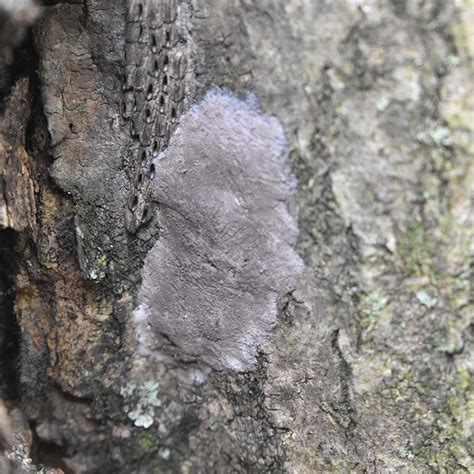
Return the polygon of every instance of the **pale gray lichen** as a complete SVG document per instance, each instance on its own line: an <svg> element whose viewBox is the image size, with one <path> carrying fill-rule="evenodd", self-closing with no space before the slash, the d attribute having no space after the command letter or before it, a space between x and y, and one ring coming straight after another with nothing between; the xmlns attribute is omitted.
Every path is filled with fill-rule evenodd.
<svg viewBox="0 0 474 474"><path fill-rule="evenodd" d="M161 458L165 460L169 460L171 455L171 453L169 449L167 448L161 448L158 453Z"/></svg>
<svg viewBox="0 0 474 474"><path fill-rule="evenodd" d="M384 293L376 291L370 293L365 297L364 302L364 309L368 315L375 318L379 316L380 313L387 304L388 299Z"/></svg>
<svg viewBox="0 0 474 474"><path fill-rule="evenodd" d="M438 301L436 297L431 297L427 292L423 290L420 290L416 292L416 296L419 302L429 309L431 309L436 305Z"/></svg>
<svg viewBox="0 0 474 474"><path fill-rule="evenodd" d="M159 382L147 381L139 385L133 383L129 383L125 386L121 388L120 393L126 401L125 410L128 416L134 423L138 427L148 428L153 425L155 408L161 406L161 402L158 398L158 394Z"/></svg>
<svg viewBox="0 0 474 474"><path fill-rule="evenodd" d="M405 459L409 461L413 461L415 458L414 454L408 449L403 447L399 449L399 456L403 459Z"/></svg>
<svg viewBox="0 0 474 474"><path fill-rule="evenodd" d="M142 285L138 295L139 305L133 316L141 353L161 358L165 339L173 356L188 362L194 361L215 369L243 371L254 367L257 348L262 339L270 334L276 322L278 299L295 288L297 278L302 272L304 265L294 249L298 231L295 221L288 211L287 201L296 184L286 165L287 148L282 127L277 119L263 115L251 101L242 101L227 93L212 91L183 117L166 150L153 161L156 172L154 194L159 206L160 237L147 256L144 264Z"/></svg>
<svg viewBox="0 0 474 474"><path fill-rule="evenodd" d="M433 130L432 130L430 134L432 139L436 145L448 146L452 146L453 142L453 141L449 128L448 128L444 126L438 126L438 127Z"/></svg>
<svg viewBox="0 0 474 474"><path fill-rule="evenodd" d="M377 103L376 106L378 111L380 112L384 112L389 107L390 103L390 102L386 97L382 97Z"/></svg>

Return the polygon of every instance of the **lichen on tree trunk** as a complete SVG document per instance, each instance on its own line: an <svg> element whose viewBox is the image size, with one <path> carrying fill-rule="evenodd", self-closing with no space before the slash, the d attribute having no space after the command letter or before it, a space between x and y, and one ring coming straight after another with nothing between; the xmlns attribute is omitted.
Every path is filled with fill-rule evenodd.
<svg viewBox="0 0 474 474"><path fill-rule="evenodd" d="M225 472L424 471L469 472L474 470L474 403L472 263L474 234L473 115L474 4L469 0L337 0L333 1L277 0L246 1L196 0L136 1L86 0L82 2L49 2L19 48L0 34L0 51L6 51L0 78L0 385L3 399L35 462L73 472ZM138 305L143 263L158 241L163 266L178 257L167 258L165 217L186 208L177 218L189 222L192 218L192 189L172 190L173 199L160 203L153 191L167 184L197 186L191 177L158 183L163 169L177 169L184 177L188 157L176 168L159 159L179 159L179 145L169 145L186 112L192 113L212 88L251 104L252 111L282 124L291 172L298 180L294 195L281 197L299 224L297 251L306 268L293 290L278 299L278 321L266 320L264 339L250 349L256 359L238 371L216 362L199 380L184 376L203 353L201 340L179 344L169 323L158 324L157 357L148 357L138 348L133 315ZM205 252L187 260L206 267L209 275L228 260L210 258ZM263 152L254 179L275 178L266 167L271 145ZM210 141L207 159L211 164L224 139L208 136L205 125L200 132ZM172 287L193 278L194 269L182 264L175 280L165 282ZM205 235L214 222L204 225L198 209L192 235ZM225 328L191 332L217 338ZM172 309L197 304L186 295ZM234 321L234 314L224 314L220 322ZM250 141L235 147L246 154ZM198 190L199 204L205 202L205 190ZM228 276L226 291L233 291L233 278ZM279 285L264 283L275 293ZM0 451L8 449L0 435Z"/></svg>

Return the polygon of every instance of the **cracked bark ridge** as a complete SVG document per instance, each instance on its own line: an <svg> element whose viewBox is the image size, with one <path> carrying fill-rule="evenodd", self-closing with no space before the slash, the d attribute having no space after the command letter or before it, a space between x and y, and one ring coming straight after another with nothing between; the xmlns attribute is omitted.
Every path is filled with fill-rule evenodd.
<svg viewBox="0 0 474 474"><path fill-rule="evenodd" d="M164 336L172 343L174 355L187 361L198 361L218 370L244 371L255 367L255 358L259 342L270 333L276 322L278 298L294 289L297 277L302 273L303 263L294 250L297 234L296 223L289 213L286 202L296 185L286 166L286 143L282 127L277 120L259 113L253 105L220 91L212 91L184 116L166 151L153 160L152 165L157 169L153 196L159 204L160 238L145 259L142 286L139 293L139 307L135 314L140 351L151 356Z"/></svg>
<svg viewBox="0 0 474 474"><path fill-rule="evenodd" d="M109 283L124 286L119 283L123 269L121 264L134 249L129 249L123 219L123 204L131 184L127 175L126 150L130 142L129 134L122 125L119 113L122 95L121 82L123 71L123 49L125 42L125 6L117 3L114 8L114 15L104 17L104 3L85 3L58 3L44 8L44 14L35 31L35 41L39 56L38 72L41 82L41 95L50 138L49 152L54 160L50 167L50 173L56 184L74 201L75 225L79 263L85 278L93 280L102 280L109 276ZM125 271L130 275L130 264Z"/></svg>

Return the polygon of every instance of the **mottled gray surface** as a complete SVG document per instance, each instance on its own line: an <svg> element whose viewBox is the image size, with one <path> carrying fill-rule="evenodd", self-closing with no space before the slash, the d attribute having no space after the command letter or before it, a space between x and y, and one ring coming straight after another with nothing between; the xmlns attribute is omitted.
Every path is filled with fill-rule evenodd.
<svg viewBox="0 0 474 474"><path fill-rule="evenodd" d="M193 108L183 119L167 150L153 161L156 170L155 193L161 210L159 220L162 234L146 258L143 273L143 281L139 296L140 308L135 313L140 341L145 352L154 351L163 334L175 346L177 353L189 360L197 359L218 370L231 369L241 371L255 366L255 356L258 344L271 331L276 321L278 298L293 289L304 265L293 249L297 236L297 227L287 208L286 201L291 192L292 180L286 165L286 144L282 128L277 120L258 113L250 104L225 93L215 91L208 94L200 105Z"/></svg>

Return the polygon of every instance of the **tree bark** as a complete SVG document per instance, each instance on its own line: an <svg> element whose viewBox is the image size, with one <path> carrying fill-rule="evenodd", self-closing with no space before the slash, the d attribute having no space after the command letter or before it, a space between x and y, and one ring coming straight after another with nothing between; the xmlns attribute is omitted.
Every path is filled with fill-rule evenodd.
<svg viewBox="0 0 474 474"><path fill-rule="evenodd" d="M40 464L74 473L229 472L470 472L474 470L473 277L474 181L473 102L474 6L470 0L263 0L256 2L245 0L87 0L44 3L38 20L33 6L25 2L28 13L19 16L0 0L0 270L0 388L9 416L0 411L0 469L32 471ZM224 207L233 198L251 213L236 221L234 207ZM227 242L226 225L240 233ZM193 170L201 165L209 167L194 176ZM245 266L233 266L244 255ZM279 154L287 155L287 171Z"/></svg>

